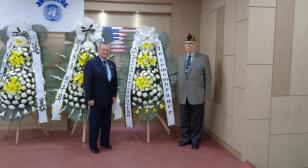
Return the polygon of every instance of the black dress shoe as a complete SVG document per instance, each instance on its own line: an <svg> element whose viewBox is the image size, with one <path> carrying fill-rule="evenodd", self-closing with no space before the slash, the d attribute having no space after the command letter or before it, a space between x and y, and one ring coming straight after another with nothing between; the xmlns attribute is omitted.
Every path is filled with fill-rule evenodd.
<svg viewBox="0 0 308 168"><path fill-rule="evenodd" d="M186 146L186 145L190 144L190 142L186 142L180 141L179 143L178 141L178 146L183 147L181 146Z"/></svg>
<svg viewBox="0 0 308 168"><path fill-rule="evenodd" d="M199 145L192 145L192 149L196 149L195 150L199 148Z"/></svg>
<svg viewBox="0 0 308 168"><path fill-rule="evenodd" d="M90 148L92 153L98 154L100 152L98 148Z"/></svg>
<svg viewBox="0 0 308 168"><path fill-rule="evenodd" d="M112 148L113 147L109 144L100 144L101 146L108 150L111 150Z"/></svg>

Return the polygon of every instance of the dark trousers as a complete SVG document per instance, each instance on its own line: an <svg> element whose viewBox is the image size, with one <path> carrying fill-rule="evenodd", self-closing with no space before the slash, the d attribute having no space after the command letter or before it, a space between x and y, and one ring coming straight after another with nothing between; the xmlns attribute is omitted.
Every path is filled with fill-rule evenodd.
<svg viewBox="0 0 308 168"><path fill-rule="evenodd" d="M106 108L91 107L90 109L89 118L89 142L90 148L97 148L97 142L99 133L100 131L100 144L105 144L103 145L110 144L110 139L111 119L111 106L110 106Z"/></svg>
<svg viewBox="0 0 308 168"><path fill-rule="evenodd" d="M190 142L194 145L199 145L201 142L204 117L204 104L192 105L186 99L186 104L180 104L181 122L181 141L186 142Z"/></svg>

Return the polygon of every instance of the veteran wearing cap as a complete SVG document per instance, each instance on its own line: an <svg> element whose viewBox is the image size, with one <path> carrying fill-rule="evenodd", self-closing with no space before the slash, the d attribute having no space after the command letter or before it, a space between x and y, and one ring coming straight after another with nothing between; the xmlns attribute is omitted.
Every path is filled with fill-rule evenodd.
<svg viewBox="0 0 308 168"><path fill-rule="evenodd" d="M210 64L208 56L196 52L196 40L194 36L190 34L188 34L185 41L185 49L186 53L182 56L180 56L177 62L178 71L177 92L178 101L180 105L181 121L181 139L178 144L178 146L185 146L191 144L193 149L198 149L201 142L204 116L204 105L206 97L210 96L211 90L211 75Z"/></svg>

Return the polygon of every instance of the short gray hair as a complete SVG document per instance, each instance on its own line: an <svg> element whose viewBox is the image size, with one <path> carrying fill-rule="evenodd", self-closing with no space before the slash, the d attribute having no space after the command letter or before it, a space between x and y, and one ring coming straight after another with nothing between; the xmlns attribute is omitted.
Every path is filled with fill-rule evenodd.
<svg viewBox="0 0 308 168"><path fill-rule="evenodd" d="M111 44L103 40L101 40L98 45L98 48L100 48L100 46L105 45L111 46L109 45Z"/></svg>

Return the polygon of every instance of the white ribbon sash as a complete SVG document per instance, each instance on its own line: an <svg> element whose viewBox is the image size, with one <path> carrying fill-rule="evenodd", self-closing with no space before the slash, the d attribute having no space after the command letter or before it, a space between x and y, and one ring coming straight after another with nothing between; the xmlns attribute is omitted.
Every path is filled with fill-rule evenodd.
<svg viewBox="0 0 308 168"><path fill-rule="evenodd" d="M1 67L0 72L0 80L2 79L4 72L5 69L7 64L7 60L11 53L11 51L13 47L12 39L10 38L7 43L6 50L5 54L3 58Z"/></svg>
<svg viewBox="0 0 308 168"><path fill-rule="evenodd" d="M173 106L171 88L169 79L168 74L168 68L167 68L164 56L164 54L161 42L158 40L156 40L156 49L158 61L159 68L161 76L161 79L163 87L164 94L165 104L167 119L168 126L176 125L175 124L174 113Z"/></svg>
<svg viewBox="0 0 308 168"><path fill-rule="evenodd" d="M61 120L61 115L60 115L63 102L63 97L65 93L67 87L71 76L72 76L78 55L79 51L80 50L82 41L79 40L78 39L74 45L73 50L72 50L70 59L65 76L62 81L61 86L58 90L57 94L56 95L56 99L52 106L52 120Z"/></svg>
<svg viewBox="0 0 308 168"><path fill-rule="evenodd" d="M45 93L44 86L44 79L42 71L41 55L40 51L40 47L38 43L37 34L35 33L31 33L30 36L31 41L31 45L30 47L32 52L33 64L33 70L35 75L36 93L37 108L38 112L39 119L39 123L43 123L48 122L47 118L46 105Z"/></svg>
<svg viewBox="0 0 308 168"><path fill-rule="evenodd" d="M140 41L139 40L135 40L132 47L130 54L131 54L129 70L128 78L127 83L125 98L125 113L126 123L126 127L131 128L133 127L132 115L131 102L131 90L133 83L133 78L135 73L137 56L138 54L138 50L140 43Z"/></svg>

